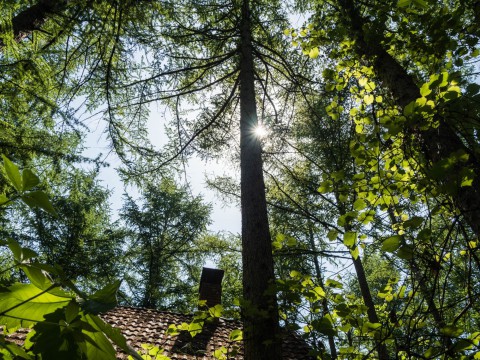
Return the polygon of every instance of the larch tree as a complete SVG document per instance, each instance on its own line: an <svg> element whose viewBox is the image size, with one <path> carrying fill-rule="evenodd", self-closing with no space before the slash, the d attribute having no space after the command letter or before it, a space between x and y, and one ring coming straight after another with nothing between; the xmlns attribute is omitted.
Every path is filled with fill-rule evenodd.
<svg viewBox="0 0 480 360"><path fill-rule="evenodd" d="M171 309L187 312L196 306L198 299L198 286L201 266L206 256L196 251L198 242L205 233L211 210L201 197L190 196L186 188L178 186L171 178L163 178L157 181L150 181L141 186L141 196L138 200L125 194L124 201L120 216L125 226L125 251L121 261L124 265L124 277L128 303L146 308L163 309Z"/></svg>

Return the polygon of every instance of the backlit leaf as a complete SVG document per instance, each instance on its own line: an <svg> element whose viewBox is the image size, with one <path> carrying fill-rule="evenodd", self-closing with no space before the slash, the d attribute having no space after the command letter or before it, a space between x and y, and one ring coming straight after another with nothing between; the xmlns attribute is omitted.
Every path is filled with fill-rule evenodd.
<svg viewBox="0 0 480 360"><path fill-rule="evenodd" d="M7 156L2 155L4 163L4 168L8 178L11 182L15 189L20 192L23 190L22 178L19 170L17 166L6 157Z"/></svg>
<svg viewBox="0 0 480 360"><path fill-rule="evenodd" d="M388 252L393 252L399 248L402 243L402 237L399 235L394 235L386 239L382 242L382 246L380 250Z"/></svg>

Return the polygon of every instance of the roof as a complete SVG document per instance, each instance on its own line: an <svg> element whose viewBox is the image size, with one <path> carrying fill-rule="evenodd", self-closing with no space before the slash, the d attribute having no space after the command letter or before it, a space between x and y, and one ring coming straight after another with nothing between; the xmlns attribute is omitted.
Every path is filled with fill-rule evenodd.
<svg viewBox="0 0 480 360"><path fill-rule="evenodd" d="M201 360L214 359L213 352L223 346L229 350L238 347L237 355L228 359L243 360L243 346L241 342L230 341L229 336L232 330L241 329L242 325L240 321L225 319L221 318L215 323L205 325L201 333L192 338L188 333L184 332L179 335L173 336L166 334L167 327L172 324L179 325L183 323L190 323L193 315L187 315L171 312L143 308L123 307L118 307L102 315L103 319L113 326L119 328L133 348L140 349L142 344L152 344L165 350L165 354L172 359ZM310 360L313 358L308 355L310 348L299 336L292 332L288 332L284 337L283 346L283 360ZM126 355L119 354L118 359L126 359Z"/></svg>
<svg viewBox="0 0 480 360"><path fill-rule="evenodd" d="M133 348L140 351L142 344L151 344L165 350L164 354L174 360L214 360L213 352L224 346L229 352L236 349L236 354L227 358L231 360L243 360L243 343L229 340L230 333L236 329L242 329L241 321L220 318L215 323L205 323L202 332L192 338L189 333L185 332L173 336L166 333L169 325L175 324L190 323L193 315L188 315L172 312L141 308L127 307L116 307L100 316L108 323L119 329ZM310 348L299 336L292 332L284 333L283 350L283 360L310 360L314 358L308 355ZM23 344L29 329L21 329L5 337L10 341L15 342L19 345ZM118 351L117 359L127 359L127 354Z"/></svg>

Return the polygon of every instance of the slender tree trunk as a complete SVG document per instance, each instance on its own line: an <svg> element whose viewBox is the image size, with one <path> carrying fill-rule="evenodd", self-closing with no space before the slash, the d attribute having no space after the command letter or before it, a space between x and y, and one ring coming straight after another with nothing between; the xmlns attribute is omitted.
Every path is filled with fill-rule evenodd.
<svg viewBox="0 0 480 360"><path fill-rule="evenodd" d="M474 169L475 177L472 186L458 188L456 194L452 196L456 207L460 210L466 221L476 234L480 236L480 167L475 157L464 144L455 131L443 118L438 117L439 125L438 129L431 129L424 131L417 129L415 124L409 125L412 133L418 134L419 144L423 145L419 151L424 153L426 159L432 163L448 157L456 151L463 150L471 155L466 163L459 165L449 173L445 175L445 181L456 181L460 167L468 167ZM376 73L383 83L392 93L398 105L403 108L407 105L421 96L420 91L413 78L382 46L378 37L374 39L370 36L365 36L363 26L366 22L359 13L352 0L338 0L346 19L347 25L350 29L351 35L356 41L355 51L361 57L365 57L373 66Z"/></svg>
<svg viewBox="0 0 480 360"><path fill-rule="evenodd" d="M313 258L316 274L319 284L323 289L324 283L320 265L318 259L318 258L315 254L317 249L315 244L312 227L311 223L309 221L308 231L309 229L309 237L310 247L313 253L314 253ZM330 334L328 337L330 352L332 360L336 360L337 356L336 345L335 346L334 336ZM328 307L328 303L325 297L322 301L322 307L325 315L330 313Z"/></svg>
<svg viewBox="0 0 480 360"><path fill-rule="evenodd" d="M377 314L369 286L363 264L359 256L355 259L352 255L352 259L361 293L365 305L368 309L367 314L369 322L374 323L380 323L379 318ZM378 360L389 360L389 357L387 349L385 345L381 340L375 339L375 343L378 356ZM346 212L345 208L342 205L339 209L340 215L344 215ZM351 230L349 226L345 226L345 231ZM338 204L342 203L339 200L338 196L336 196L337 202Z"/></svg>
<svg viewBox="0 0 480 360"><path fill-rule="evenodd" d="M357 277L363 300L365 304L368 308L367 313L369 322L374 323L380 323L369 287L366 276L364 268L360 256L356 259L352 258ZM380 341L376 340L376 346L378 355L378 359L383 360L388 360L389 358L388 352L384 343Z"/></svg>
<svg viewBox="0 0 480 360"><path fill-rule="evenodd" d="M253 134L258 121L255 96L253 51L250 16L249 1L244 0L242 10L240 54L241 52L240 77L240 144L242 235L243 285L243 295L246 303L242 313L244 325L244 351L246 360L256 360L281 359L281 341L279 332L277 304L274 289L274 272L271 239L269 230L262 164L262 152L260 139Z"/></svg>

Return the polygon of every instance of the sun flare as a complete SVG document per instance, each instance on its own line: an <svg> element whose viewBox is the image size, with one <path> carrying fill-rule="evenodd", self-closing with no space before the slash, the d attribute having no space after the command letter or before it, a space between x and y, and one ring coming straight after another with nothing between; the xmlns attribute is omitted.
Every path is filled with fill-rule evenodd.
<svg viewBox="0 0 480 360"><path fill-rule="evenodd" d="M259 124L255 127L254 132L255 136L261 139L265 138L268 134L268 133L267 129L261 124Z"/></svg>

